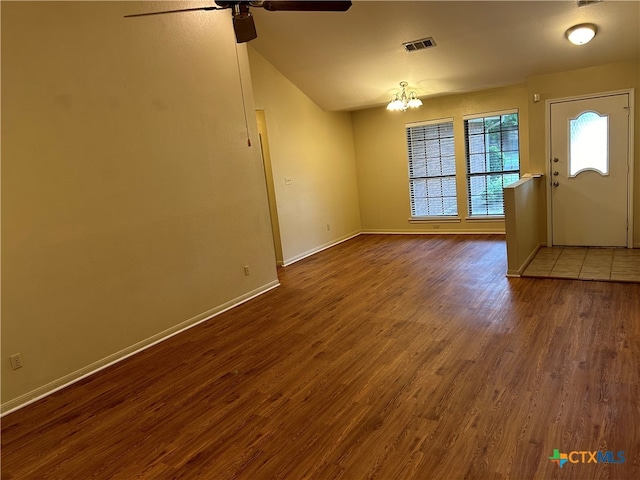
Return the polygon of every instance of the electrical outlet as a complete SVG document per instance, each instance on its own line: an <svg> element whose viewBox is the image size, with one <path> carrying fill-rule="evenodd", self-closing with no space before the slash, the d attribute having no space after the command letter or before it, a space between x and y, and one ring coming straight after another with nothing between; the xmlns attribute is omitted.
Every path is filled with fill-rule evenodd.
<svg viewBox="0 0 640 480"><path fill-rule="evenodd" d="M16 354L10 356L11 364L13 370L16 370L23 367L23 361L22 357L20 353L16 353Z"/></svg>
<svg viewBox="0 0 640 480"><path fill-rule="evenodd" d="M244 266L244 272L245 276L249 276L250 274L250 269L249 265L245 265L247 266Z"/></svg>

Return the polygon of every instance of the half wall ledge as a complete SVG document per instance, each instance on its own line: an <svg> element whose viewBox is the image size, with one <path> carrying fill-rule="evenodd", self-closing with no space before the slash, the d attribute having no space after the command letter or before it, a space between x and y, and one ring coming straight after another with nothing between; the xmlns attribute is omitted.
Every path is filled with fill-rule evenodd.
<svg viewBox="0 0 640 480"><path fill-rule="evenodd" d="M518 181L503 188L504 198L505 223L507 254L507 277L520 277L535 254L544 243L545 232L541 226L544 225L546 210L545 183L543 174L535 173L525 173Z"/></svg>

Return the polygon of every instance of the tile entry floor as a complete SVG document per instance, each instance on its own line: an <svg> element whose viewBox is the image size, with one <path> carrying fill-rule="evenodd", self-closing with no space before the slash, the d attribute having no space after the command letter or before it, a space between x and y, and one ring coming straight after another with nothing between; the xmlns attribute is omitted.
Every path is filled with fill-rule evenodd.
<svg viewBox="0 0 640 480"><path fill-rule="evenodd" d="M541 247L523 273L524 277L540 277L629 282L640 282L640 249L612 248L586 247Z"/></svg>

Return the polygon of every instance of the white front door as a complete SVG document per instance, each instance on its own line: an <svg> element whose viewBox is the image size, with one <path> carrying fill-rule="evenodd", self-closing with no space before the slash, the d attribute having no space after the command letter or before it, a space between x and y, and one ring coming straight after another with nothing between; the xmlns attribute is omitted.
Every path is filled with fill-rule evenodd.
<svg viewBox="0 0 640 480"><path fill-rule="evenodd" d="M551 151L550 167L552 218L552 245L585 246L627 246L628 212L628 181L629 169L630 113L629 93L624 93L592 98L551 103L550 143Z"/></svg>

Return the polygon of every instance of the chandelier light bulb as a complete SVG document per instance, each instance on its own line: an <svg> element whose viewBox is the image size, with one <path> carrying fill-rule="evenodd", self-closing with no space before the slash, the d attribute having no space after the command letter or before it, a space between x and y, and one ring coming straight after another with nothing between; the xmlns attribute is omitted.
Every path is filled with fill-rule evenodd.
<svg viewBox="0 0 640 480"><path fill-rule="evenodd" d="M418 98L415 92L411 92L407 103L407 107L410 108L417 108L423 105L422 101Z"/></svg>
<svg viewBox="0 0 640 480"><path fill-rule="evenodd" d="M404 106L403 102L400 98L399 94L395 94L394 98L391 100L387 106L387 109L391 111L398 111L403 110Z"/></svg>

